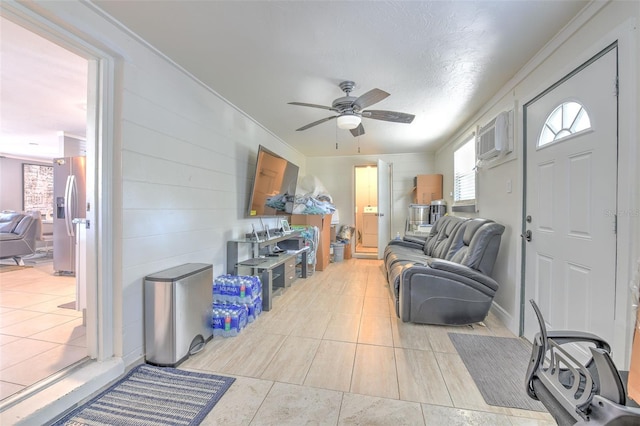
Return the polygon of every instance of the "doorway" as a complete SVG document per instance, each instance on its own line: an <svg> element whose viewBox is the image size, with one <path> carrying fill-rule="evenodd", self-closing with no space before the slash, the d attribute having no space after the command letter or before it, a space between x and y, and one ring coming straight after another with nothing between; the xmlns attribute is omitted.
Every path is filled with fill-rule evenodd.
<svg viewBox="0 0 640 426"><path fill-rule="evenodd" d="M377 165L370 165L363 165L355 166L355 229L355 254L364 257L377 257L378 247L378 174Z"/></svg>
<svg viewBox="0 0 640 426"><path fill-rule="evenodd" d="M95 138L88 135L91 115L96 98L90 95L89 81L97 78L91 74L89 60L58 45L2 16L2 50L7 62L3 68L3 79L12 83L4 85L2 98L3 118L8 128L21 129L21 133L3 134L2 151L10 150L15 162L27 163L33 159L40 164L53 164L53 158L68 157L86 157L95 151ZM24 260L27 267L2 273L0 284L3 293L12 295L3 299L0 315L0 365L2 379L0 383L0 406L4 406L23 397L67 368L87 358L90 353L89 341L97 339L87 331L86 318L94 313L76 309L78 290L87 285L85 280L77 281L80 274L61 274L53 268L57 249L55 239L60 236L53 226L54 215L45 215L42 219L43 231L40 255ZM22 203L15 204L3 195L1 209L20 211L27 209ZM95 161L86 161L89 177L95 173ZM86 262L77 265L87 276ZM37 121L21 121L20 117L36 117ZM45 235L50 232L53 241L45 242ZM21 185L22 178L10 179L17 185ZM86 259L86 253L78 251L80 259ZM28 144L20 144L20 139L30 139ZM89 148L85 143L86 136L92 142ZM20 92L20 96L13 96L13 90ZM19 114L26 110L29 114ZM53 204L49 210L55 211Z"/></svg>
<svg viewBox="0 0 640 426"><path fill-rule="evenodd" d="M538 327L527 300L534 298L539 305L550 329L567 329L593 332L610 342L614 342L617 247L616 216L609 213L617 210L618 126L618 106L617 83L618 69L617 44L608 47L524 106L525 179L524 260L524 336L531 340Z"/></svg>

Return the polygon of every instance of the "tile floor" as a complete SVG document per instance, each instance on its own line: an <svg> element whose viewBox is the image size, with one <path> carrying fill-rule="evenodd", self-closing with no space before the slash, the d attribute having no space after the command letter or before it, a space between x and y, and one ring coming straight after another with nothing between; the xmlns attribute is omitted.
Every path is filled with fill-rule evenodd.
<svg viewBox="0 0 640 426"><path fill-rule="evenodd" d="M381 270L381 262L376 260L352 259L336 263L304 280L300 279L274 300L274 309L264 313L238 336L231 338L216 338L208 343L203 351L181 364L180 368L236 377L236 381L205 419L204 425L291 425L312 424L335 425L551 425L555 424L550 414L490 406L486 404L448 338L447 332L469 333L514 337L492 315L487 318L485 325L458 327L431 326L402 323L396 317L388 288Z"/></svg>
<svg viewBox="0 0 640 426"><path fill-rule="evenodd" d="M82 314L72 309L61 308L58 306L75 300L75 281L74 277L54 276L51 262L46 262L29 268L0 273L0 401L40 381L68 366L86 357L86 347L85 328L82 323ZM8 264L12 262L2 262Z"/></svg>

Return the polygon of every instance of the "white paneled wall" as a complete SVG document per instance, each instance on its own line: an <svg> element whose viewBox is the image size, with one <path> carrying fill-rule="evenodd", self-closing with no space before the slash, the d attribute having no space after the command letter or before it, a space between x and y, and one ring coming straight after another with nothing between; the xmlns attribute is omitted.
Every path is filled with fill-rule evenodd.
<svg viewBox="0 0 640 426"><path fill-rule="evenodd" d="M252 181L259 143L299 166L302 175L305 169L305 158L250 118L121 28L94 11L91 6L76 1L42 5L51 13L53 19L76 28L83 38L111 52L117 61L114 156L114 227L104 238L114 240L114 301L115 351L128 365L144 356L143 295L144 277L164 269L190 262L212 263L215 276L226 272L226 241L251 230L251 220L246 218L249 189Z"/></svg>

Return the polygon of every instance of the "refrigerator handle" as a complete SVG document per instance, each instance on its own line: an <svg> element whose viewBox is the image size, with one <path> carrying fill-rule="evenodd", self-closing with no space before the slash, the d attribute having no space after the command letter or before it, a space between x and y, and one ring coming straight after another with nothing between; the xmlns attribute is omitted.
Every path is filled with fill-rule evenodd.
<svg viewBox="0 0 640 426"><path fill-rule="evenodd" d="M72 215L74 215L77 210L77 191L76 180L74 175L68 175L65 190L65 224L68 236L73 237L75 236L74 226L72 222L73 218Z"/></svg>

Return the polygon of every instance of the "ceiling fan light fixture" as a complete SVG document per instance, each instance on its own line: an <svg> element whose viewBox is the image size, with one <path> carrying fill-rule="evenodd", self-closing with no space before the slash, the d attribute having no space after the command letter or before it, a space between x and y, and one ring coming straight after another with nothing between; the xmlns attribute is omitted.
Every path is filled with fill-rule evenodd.
<svg viewBox="0 0 640 426"><path fill-rule="evenodd" d="M357 128L361 122L361 117L357 115L353 114L345 114L337 117L337 124L338 128L345 130L349 130Z"/></svg>

